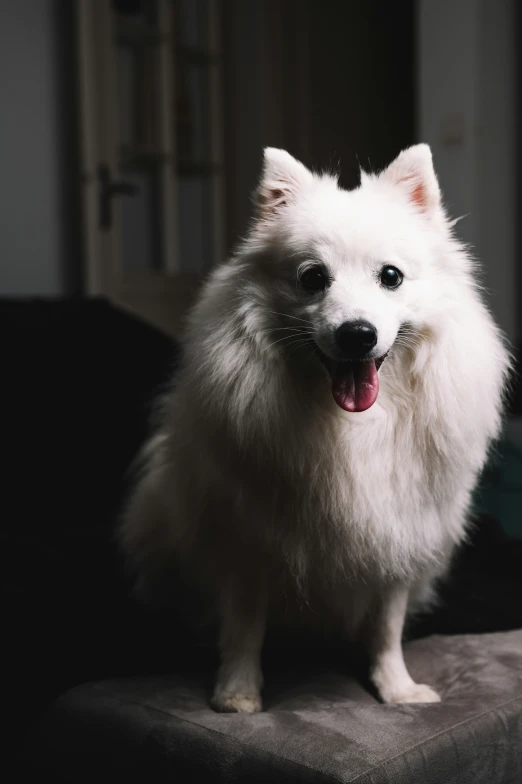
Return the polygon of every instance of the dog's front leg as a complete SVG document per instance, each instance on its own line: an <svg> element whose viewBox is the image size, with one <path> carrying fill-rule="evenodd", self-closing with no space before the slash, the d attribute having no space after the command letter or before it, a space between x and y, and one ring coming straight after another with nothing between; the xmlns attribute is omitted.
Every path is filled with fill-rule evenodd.
<svg viewBox="0 0 522 784"><path fill-rule="evenodd" d="M266 595L259 584L240 584L235 582L226 589L221 598L221 625L220 642L221 664L212 700L214 709L221 712L240 712L251 713L260 711L262 707L261 694L262 676L260 659L266 624Z"/></svg>
<svg viewBox="0 0 522 784"><path fill-rule="evenodd" d="M439 695L428 685L415 683L408 672L404 661L402 647L402 635L408 601L408 587L404 585L395 585L388 588L385 595L380 597L377 613L370 618L366 631L366 640L371 660L370 677L384 703L421 703L436 702L440 700Z"/></svg>

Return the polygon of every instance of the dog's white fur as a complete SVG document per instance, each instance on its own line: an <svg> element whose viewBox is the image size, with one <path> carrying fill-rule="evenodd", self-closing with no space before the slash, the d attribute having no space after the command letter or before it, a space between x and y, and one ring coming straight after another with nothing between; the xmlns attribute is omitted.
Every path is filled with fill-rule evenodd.
<svg viewBox="0 0 522 784"><path fill-rule="evenodd" d="M380 175L362 173L360 187L349 192L340 189L334 176L313 174L285 151L267 148L253 225L236 255L211 274L188 321L183 360L144 455L144 469L130 501L121 531L122 543L143 587L177 560L201 577L220 602L222 663L212 701L216 710L252 712L261 709L260 655L267 611L292 596L367 644L372 660L371 677L385 702L436 701L440 697L428 686L415 684L405 668L400 642L407 610L429 598L434 581L446 571L454 548L464 536L470 496L492 440L499 434L503 388L509 363L503 340L479 294L476 263L456 238L443 207L428 145L419 144L406 150ZM366 319L378 329L377 357L390 352L380 370L380 392L376 403L364 413L347 413L336 405L315 345L332 356L335 328L349 319ZM314 259L326 266L333 281L325 293L314 297L299 287L298 273ZM379 284L378 273L387 262L404 272L404 283L392 292Z"/></svg>

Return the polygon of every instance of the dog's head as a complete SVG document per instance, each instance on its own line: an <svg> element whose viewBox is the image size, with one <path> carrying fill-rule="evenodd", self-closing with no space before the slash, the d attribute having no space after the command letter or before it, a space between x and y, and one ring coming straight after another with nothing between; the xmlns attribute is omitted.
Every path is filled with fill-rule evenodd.
<svg viewBox="0 0 522 784"><path fill-rule="evenodd" d="M440 280L456 272L446 269L443 248L451 239L450 224L445 215L428 145L420 144L403 151L388 168L378 175L361 174L361 185L351 192L340 189L334 176L314 174L282 149L265 149L264 169L257 193L257 214L246 246L256 257L256 275L264 279L264 285L256 287L266 313L265 332L272 345L295 352L306 350L324 365L331 378L333 396L338 405L348 411L363 411L374 405L379 389L379 367L396 344L412 340L428 329L435 311L442 309L444 296L439 295Z"/></svg>

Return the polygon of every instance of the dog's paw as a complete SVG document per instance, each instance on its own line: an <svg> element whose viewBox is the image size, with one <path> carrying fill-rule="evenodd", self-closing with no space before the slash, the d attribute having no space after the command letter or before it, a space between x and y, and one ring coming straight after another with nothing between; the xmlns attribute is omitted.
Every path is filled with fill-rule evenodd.
<svg viewBox="0 0 522 784"><path fill-rule="evenodd" d="M431 703L440 702L441 698L431 687L425 684L420 684L412 683L406 687L397 691L391 690L387 694L385 689L382 696L384 702L389 703Z"/></svg>
<svg viewBox="0 0 522 784"><path fill-rule="evenodd" d="M212 707L218 712L231 713L255 713L262 711L262 704L261 697L256 694L241 694L229 692L222 692L212 698L211 703Z"/></svg>

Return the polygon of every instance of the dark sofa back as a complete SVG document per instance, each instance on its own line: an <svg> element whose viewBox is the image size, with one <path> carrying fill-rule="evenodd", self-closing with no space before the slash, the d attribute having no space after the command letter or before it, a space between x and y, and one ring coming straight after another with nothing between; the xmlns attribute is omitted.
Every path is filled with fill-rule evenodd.
<svg viewBox="0 0 522 784"><path fill-rule="evenodd" d="M177 349L170 339L149 325L100 299L65 301L0 301L0 321L3 344L0 393L1 445L3 460L1 544L4 639L8 641L8 704L14 724L70 684L125 667L125 615L137 611L131 602L113 535L128 476L128 470L144 438L153 400L166 382L177 359Z"/></svg>

